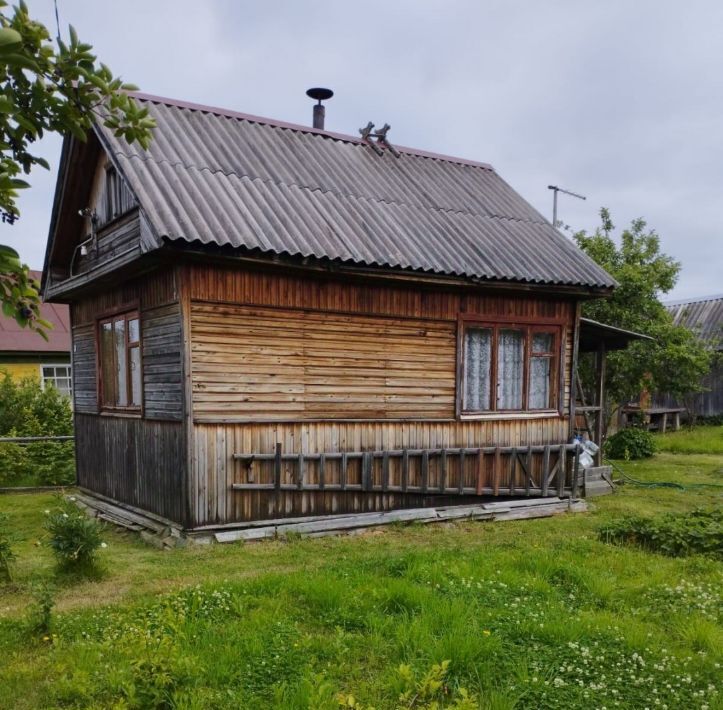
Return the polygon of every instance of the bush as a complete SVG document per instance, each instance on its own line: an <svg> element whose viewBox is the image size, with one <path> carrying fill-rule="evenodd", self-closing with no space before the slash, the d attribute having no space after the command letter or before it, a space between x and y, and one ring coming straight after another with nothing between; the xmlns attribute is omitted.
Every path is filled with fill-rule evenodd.
<svg viewBox="0 0 723 710"><path fill-rule="evenodd" d="M34 585L32 589L35 603L31 609L30 620L32 632L50 635L53 617L53 610L55 606L55 586L46 582L41 582Z"/></svg>
<svg viewBox="0 0 723 710"><path fill-rule="evenodd" d="M605 443L605 454L612 459L622 459L629 460L647 458L651 457L655 452L655 442L652 434L645 429L639 428L626 428L611 436Z"/></svg>
<svg viewBox="0 0 723 710"><path fill-rule="evenodd" d="M10 533L7 526L8 518L6 514L0 513L0 582L12 582L11 567L16 558L15 554L12 548L12 542Z"/></svg>
<svg viewBox="0 0 723 710"><path fill-rule="evenodd" d="M37 378L27 378L16 382L6 373L0 376L0 437L61 436L73 434L73 420L69 399L52 386L42 387ZM74 447L72 441L66 442L40 442L27 445L21 445L10 443L0 444L0 485L71 485L75 480Z"/></svg>
<svg viewBox="0 0 723 710"><path fill-rule="evenodd" d="M605 542L617 544L634 544L651 551L671 556L684 556L695 553L704 553L723 559L723 510L716 508L709 509L697 509L690 513L680 514L670 514L654 518L647 518L636 516L626 517L603 526L598 530L599 538Z"/></svg>
<svg viewBox="0 0 723 710"><path fill-rule="evenodd" d="M60 567L71 569L88 569L94 566L98 549L106 546L101 537L102 527L97 520L88 516L75 505L73 498L60 498L57 507L53 510L48 512L48 517L45 523L45 528L49 535L49 544L55 555Z"/></svg>

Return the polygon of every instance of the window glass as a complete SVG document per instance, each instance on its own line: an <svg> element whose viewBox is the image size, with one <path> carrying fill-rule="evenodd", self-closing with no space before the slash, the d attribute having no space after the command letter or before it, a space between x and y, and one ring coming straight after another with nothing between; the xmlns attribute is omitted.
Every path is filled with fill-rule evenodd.
<svg viewBox="0 0 723 710"><path fill-rule="evenodd" d="M139 321L136 317L128 320L128 325L129 333L128 337L129 343L135 343L139 342L140 338L139 327Z"/></svg>
<svg viewBox="0 0 723 710"><path fill-rule="evenodd" d="M60 392L64 395L70 397L72 394L72 384L71 369L70 365L44 365L42 368L42 380L43 386L50 385L54 386Z"/></svg>
<svg viewBox="0 0 723 710"><path fill-rule="evenodd" d="M125 334L125 327L126 323L124 319L119 319L114 322L117 383L117 396L115 404L121 407L128 406L128 391L127 376L128 366L126 358L127 352Z"/></svg>
<svg viewBox="0 0 723 710"><path fill-rule="evenodd" d="M553 333L534 333L532 340L532 349L533 353L549 353L552 351L553 343Z"/></svg>
<svg viewBox="0 0 723 710"><path fill-rule="evenodd" d="M485 411L490 409L491 391L491 366L492 330L488 328L468 328L465 332L465 351L464 362L465 366L464 379L465 384L463 408L468 411Z"/></svg>
<svg viewBox="0 0 723 710"><path fill-rule="evenodd" d="M523 334L520 330L512 329L500 329L498 337L497 393L497 409L502 410L517 410L522 408L522 398L524 371L524 343Z"/></svg>
<svg viewBox="0 0 723 710"><path fill-rule="evenodd" d="M130 349L131 392L132 400L131 404L134 406L141 406L141 376L140 347L134 347Z"/></svg>
<svg viewBox="0 0 723 710"><path fill-rule="evenodd" d="M104 407L139 409L142 404L142 376L140 342L140 322L136 313L118 315L100 324L99 333L99 357L101 368L101 374L99 398Z"/></svg>
<svg viewBox="0 0 723 710"><path fill-rule="evenodd" d="M113 325L110 321L102 324L100 338L100 352L103 399L104 403L113 407L117 402L117 370L115 362L115 350L113 338Z"/></svg>
<svg viewBox="0 0 723 710"><path fill-rule="evenodd" d="M528 409L544 409L550 407L550 399L551 357L532 357L530 364L530 374L528 404Z"/></svg>

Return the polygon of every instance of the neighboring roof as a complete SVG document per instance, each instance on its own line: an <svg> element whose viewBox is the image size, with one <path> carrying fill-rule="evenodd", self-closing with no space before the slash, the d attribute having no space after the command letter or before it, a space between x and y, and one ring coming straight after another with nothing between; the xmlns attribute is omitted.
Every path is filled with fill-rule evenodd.
<svg viewBox="0 0 723 710"><path fill-rule="evenodd" d="M707 343L714 343L717 349L723 349L723 294L709 296L686 300L669 302L664 304L671 314L675 324L684 326L695 332L701 340Z"/></svg>
<svg viewBox="0 0 723 710"><path fill-rule="evenodd" d="M160 239L249 250L259 253L323 259L369 267L389 267L486 280L567 285L609 290L615 280L559 232L486 164L399 147L399 159L387 151L381 156L358 138L209 107L140 94L134 95L158 123L148 152L114 137L110 130L98 125L98 131Z"/></svg>
<svg viewBox="0 0 723 710"><path fill-rule="evenodd" d="M588 352L597 351L601 343L605 344L606 350L615 350L624 349L633 340L654 340L650 336L601 323L587 318L580 318L580 333L579 348L581 352Z"/></svg>
<svg viewBox="0 0 723 710"><path fill-rule="evenodd" d="M54 328L47 332L48 340L44 340L38 333L22 327L13 319L0 314L0 353L13 352L36 353L69 353L71 349L71 342L69 309L67 305L47 303L42 303L40 307L40 314L42 318L52 323ZM39 281L41 277L41 271L31 271L31 276Z"/></svg>

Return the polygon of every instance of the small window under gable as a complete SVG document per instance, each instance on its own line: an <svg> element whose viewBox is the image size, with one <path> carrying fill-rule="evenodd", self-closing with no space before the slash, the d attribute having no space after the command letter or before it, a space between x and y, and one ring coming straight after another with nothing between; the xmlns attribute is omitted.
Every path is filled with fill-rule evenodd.
<svg viewBox="0 0 723 710"><path fill-rule="evenodd" d="M136 204L132 194L117 170L112 164L108 163L105 169L105 175L98 206L96 210L100 225L106 224L123 215L133 208Z"/></svg>

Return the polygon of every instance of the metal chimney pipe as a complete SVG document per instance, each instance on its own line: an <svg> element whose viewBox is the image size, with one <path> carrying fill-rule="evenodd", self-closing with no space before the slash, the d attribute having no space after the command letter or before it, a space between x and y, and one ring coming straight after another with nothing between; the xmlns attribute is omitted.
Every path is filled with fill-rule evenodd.
<svg viewBox="0 0 723 710"><path fill-rule="evenodd" d="M320 130L324 130L325 126L325 108L321 102L330 99L334 94L332 90L325 88L315 87L306 91L307 96L317 101L317 103L313 108L313 128Z"/></svg>
<svg viewBox="0 0 723 710"><path fill-rule="evenodd" d="M325 122L325 108L320 102L313 106L313 126L315 129L324 130Z"/></svg>

